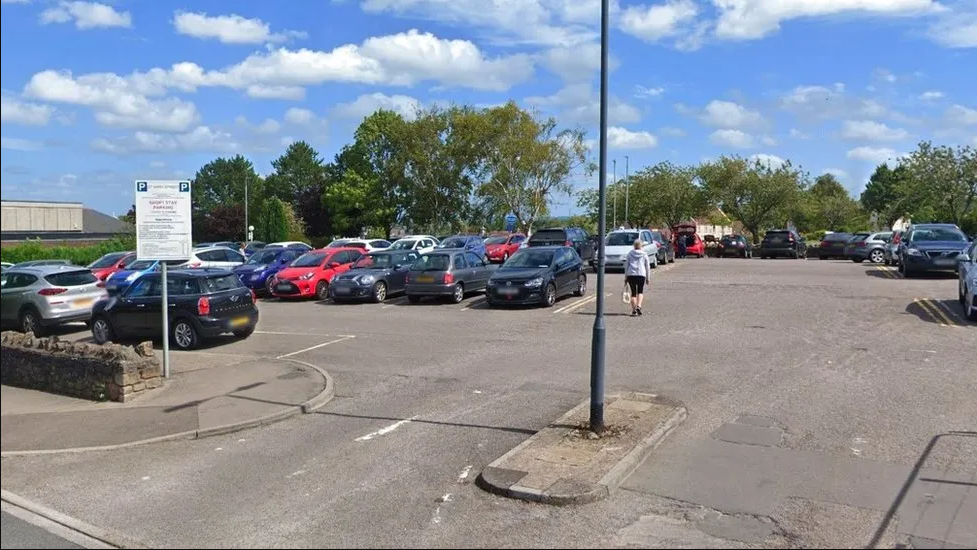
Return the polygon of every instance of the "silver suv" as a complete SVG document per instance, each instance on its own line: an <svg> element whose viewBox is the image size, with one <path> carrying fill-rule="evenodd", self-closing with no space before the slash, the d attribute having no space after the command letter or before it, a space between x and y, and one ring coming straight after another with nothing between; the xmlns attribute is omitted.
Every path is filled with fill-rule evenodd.
<svg viewBox="0 0 977 550"><path fill-rule="evenodd" d="M15 324L22 332L32 332L37 336L42 336L50 327L66 323L91 320L92 307L96 301L106 296L103 285L89 269L76 266L52 265L9 269L0 274L0 320L4 325Z"/></svg>

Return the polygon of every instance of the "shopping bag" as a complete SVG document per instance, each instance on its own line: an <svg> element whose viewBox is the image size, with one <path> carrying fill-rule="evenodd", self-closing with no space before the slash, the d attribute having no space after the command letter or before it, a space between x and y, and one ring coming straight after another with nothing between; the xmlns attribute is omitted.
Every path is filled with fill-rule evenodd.
<svg viewBox="0 0 977 550"><path fill-rule="evenodd" d="M630 286L625 282L622 292L622 302L625 304L630 304L631 296Z"/></svg>

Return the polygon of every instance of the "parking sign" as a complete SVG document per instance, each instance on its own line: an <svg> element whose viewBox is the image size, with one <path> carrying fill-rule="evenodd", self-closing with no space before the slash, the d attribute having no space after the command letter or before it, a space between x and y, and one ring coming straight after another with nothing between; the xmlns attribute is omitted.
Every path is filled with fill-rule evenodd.
<svg viewBox="0 0 977 550"><path fill-rule="evenodd" d="M137 180L135 186L137 257L141 260L188 260L192 249L191 199L191 183L186 181Z"/></svg>

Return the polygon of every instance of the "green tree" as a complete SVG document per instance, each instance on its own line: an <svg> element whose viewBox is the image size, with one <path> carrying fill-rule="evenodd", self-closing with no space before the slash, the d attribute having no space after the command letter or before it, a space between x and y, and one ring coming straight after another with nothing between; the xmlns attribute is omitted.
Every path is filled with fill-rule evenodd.
<svg viewBox="0 0 977 550"><path fill-rule="evenodd" d="M632 220L637 222L637 226L644 227L654 224L666 224L670 228L683 221L700 216L707 209L708 203L705 194L695 183L696 168L677 166L667 162L662 162L654 166L643 169L630 176L630 210Z"/></svg>
<svg viewBox="0 0 977 550"><path fill-rule="evenodd" d="M264 241L268 242L275 242L289 240L289 226L287 206L282 200L276 197L272 197L265 200L262 207L258 226L259 234Z"/></svg>
<svg viewBox="0 0 977 550"><path fill-rule="evenodd" d="M298 141L290 144L284 154L272 161L273 173L268 176L265 186L268 197L277 197L291 206L297 215L305 221L310 232L318 236L325 235L329 229L329 221L321 204L320 198L326 185L324 165L317 150L305 141Z"/></svg>
<svg viewBox="0 0 977 550"><path fill-rule="evenodd" d="M919 221L940 221L960 225L970 218L977 206L977 151L970 147L959 147L955 149L947 146L934 146L929 142L923 141L903 162L909 174L910 186L908 210Z"/></svg>
<svg viewBox="0 0 977 550"><path fill-rule="evenodd" d="M908 200L910 192L909 181L910 175L905 166L900 165L891 170L888 165L883 163L877 166L860 197L860 204L867 211L875 214L887 227L891 227L899 218L908 214L912 206Z"/></svg>
<svg viewBox="0 0 977 550"><path fill-rule="evenodd" d="M862 229L868 223L858 203L851 196L846 188L831 174L823 174L817 178L811 188L806 192L800 210L805 222L797 225L804 231L820 230L837 231L846 231Z"/></svg>
<svg viewBox="0 0 977 550"><path fill-rule="evenodd" d="M241 205L243 210L246 185L249 197L249 205L260 205L263 197L263 180L257 175L251 162L240 154L229 159L222 157L208 163L199 169L194 178L191 190L193 204L192 211L193 223L195 227L206 227L211 224L209 218L218 206L226 206ZM239 233L233 238L245 238L246 227L242 216ZM253 215L259 208L249 208L249 213Z"/></svg>
<svg viewBox="0 0 977 550"><path fill-rule="evenodd" d="M123 215L118 216L119 220L134 226L136 222L136 215L135 204L132 204L129 210Z"/></svg>
<svg viewBox="0 0 977 550"><path fill-rule="evenodd" d="M482 111L479 135L483 136L481 142L478 195L487 198L498 214L503 216L510 212L516 216L518 228L531 233L537 220L548 213L549 202L556 194L572 192L570 177L577 169L593 170L587 164L587 148L584 142L584 131L580 129L558 130L555 118L539 119L536 114L522 109L511 101L502 106Z"/></svg>

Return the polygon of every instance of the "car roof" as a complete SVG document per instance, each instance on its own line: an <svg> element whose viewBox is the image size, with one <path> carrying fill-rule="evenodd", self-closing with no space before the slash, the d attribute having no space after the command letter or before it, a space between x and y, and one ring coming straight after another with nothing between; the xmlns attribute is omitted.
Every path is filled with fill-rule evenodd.
<svg viewBox="0 0 977 550"><path fill-rule="evenodd" d="M201 278L217 276L234 275L232 271L228 269L218 268L195 268L191 269L179 269L169 270L167 273L168 276L174 275L179 277L196 278ZM162 272L155 272L145 275L145 277L158 278L162 276Z"/></svg>
<svg viewBox="0 0 977 550"><path fill-rule="evenodd" d="M920 224L914 224L910 227L913 229L920 228L947 228L960 229L956 224L948 223L922 223Z"/></svg>
<svg viewBox="0 0 977 550"><path fill-rule="evenodd" d="M57 273L66 273L82 271L90 272L89 268L75 265L40 265L38 266L30 266L18 268L9 268L8 273L16 273L21 272L43 277L49 275Z"/></svg>
<svg viewBox="0 0 977 550"><path fill-rule="evenodd" d="M218 250L231 250L237 253L237 250L231 248L226 246L211 246L207 247L197 248L193 250L193 253L198 253L211 251Z"/></svg>
<svg viewBox="0 0 977 550"><path fill-rule="evenodd" d="M520 253L522 250L539 251L554 251L562 249L571 249L573 248L563 245L548 245L546 246L531 247L520 250Z"/></svg>

